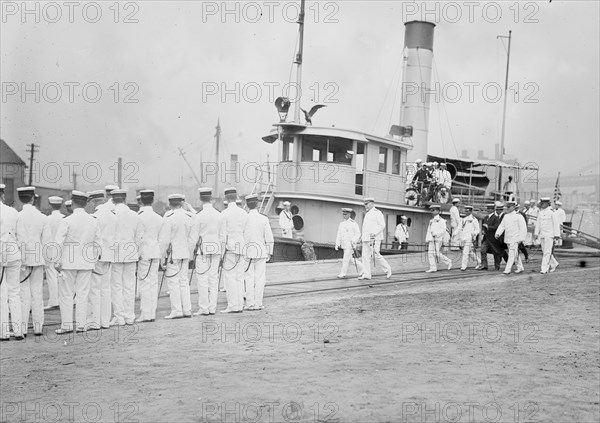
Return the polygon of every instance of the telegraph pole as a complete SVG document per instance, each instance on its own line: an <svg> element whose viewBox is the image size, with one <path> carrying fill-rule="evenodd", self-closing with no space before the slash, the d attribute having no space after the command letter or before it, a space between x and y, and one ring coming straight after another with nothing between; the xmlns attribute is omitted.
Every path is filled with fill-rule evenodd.
<svg viewBox="0 0 600 423"><path fill-rule="evenodd" d="M38 146L37 146L33 143L27 145L30 148L25 151L30 152L29 175L29 178L28 185L31 186L33 185L33 168L34 154L39 151Z"/></svg>
<svg viewBox="0 0 600 423"><path fill-rule="evenodd" d="M76 190L77 188L77 176L78 176L76 172L73 172L72 176L73 180L73 190Z"/></svg>
<svg viewBox="0 0 600 423"><path fill-rule="evenodd" d="M119 157L117 167L118 165L118 184L119 188L122 188L122 159L123 158Z"/></svg>

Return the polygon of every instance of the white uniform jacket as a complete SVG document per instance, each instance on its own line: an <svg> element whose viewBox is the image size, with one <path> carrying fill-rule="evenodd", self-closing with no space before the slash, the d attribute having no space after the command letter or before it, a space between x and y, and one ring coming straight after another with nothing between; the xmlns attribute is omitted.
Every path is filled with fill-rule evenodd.
<svg viewBox="0 0 600 423"><path fill-rule="evenodd" d="M409 238L408 229L404 224L401 223L396 226L395 234L394 234L400 243L407 242Z"/></svg>
<svg viewBox="0 0 600 423"><path fill-rule="evenodd" d="M96 217L99 226L100 234L100 255L99 260L103 262L114 262L116 221L116 216L114 212L109 210L109 208L98 206L93 216Z"/></svg>
<svg viewBox="0 0 600 423"><path fill-rule="evenodd" d="M194 239L194 243L199 245L198 255L217 254L222 254L226 240L226 236L224 218L220 212L214 208L212 204L207 203L203 205L203 209L194 216L194 224L192 238Z"/></svg>
<svg viewBox="0 0 600 423"><path fill-rule="evenodd" d="M43 255L44 247L47 243L51 241L49 229L47 225L47 217L43 214L31 204L24 204L21 212L18 213L17 222L17 239L21 253L22 266L40 266L45 264L45 260Z"/></svg>
<svg viewBox="0 0 600 423"><path fill-rule="evenodd" d="M229 203L227 208L221 213L224 219L226 238L226 247L227 251L242 255L245 243L244 240L244 229L248 218L248 214L234 203Z"/></svg>
<svg viewBox="0 0 600 423"><path fill-rule="evenodd" d="M14 208L7 206L0 201L0 264L5 265L10 262L18 260L21 260L21 256L16 237L18 212Z"/></svg>
<svg viewBox="0 0 600 423"><path fill-rule="evenodd" d="M161 257L161 253L159 241L159 234L164 220L153 210L152 206L143 206L138 213L143 229L143 237L140 250L140 258L149 260L152 259L157 259Z"/></svg>
<svg viewBox="0 0 600 423"><path fill-rule="evenodd" d="M268 256L273 254L274 240L271 228L267 217L259 213L255 208L249 211L244 230L244 238L245 242L244 253L245 257L252 259L266 259Z"/></svg>
<svg viewBox="0 0 600 423"><path fill-rule="evenodd" d="M161 257L165 256L169 245L171 246L171 259L182 259L189 260L192 256L196 241L192 237L192 231L194 224L194 219L192 214L182 209L174 209L166 213L163 218L163 223L159 235L159 241L161 253Z"/></svg>
<svg viewBox="0 0 600 423"><path fill-rule="evenodd" d="M558 221L555 214L551 208L549 207L539 211L538 217L535 224L535 228L534 235L545 238L551 238L560 236L560 229Z"/></svg>
<svg viewBox="0 0 600 423"><path fill-rule="evenodd" d="M368 243L373 235L375 240L384 240L383 232L385 229L385 223L383 213L379 210L374 207L366 213L363 223L362 232L362 241Z"/></svg>
<svg viewBox="0 0 600 423"><path fill-rule="evenodd" d="M133 211L125 204L120 203L115 206L114 212L116 216L115 241L113 246L114 252L114 261L118 263L126 263L137 262L139 258L139 250L141 246L144 234L144 229L141 221L137 213Z"/></svg>
<svg viewBox="0 0 600 423"><path fill-rule="evenodd" d="M461 227L461 220L460 213L458 207L454 206L451 206L449 210L450 216L450 221L451 227L452 229L456 229Z"/></svg>
<svg viewBox="0 0 600 423"><path fill-rule="evenodd" d="M446 221L438 215L430 220L428 227L425 242L442 242L443 239L447 232Z"/></svg>
<svg viewBox="0 0 600 423"><path fill-rule="evenodd" d="M556 215L559 225L563 225L566 220L566 214L563 208L557 208L554 212Z"/></svg>
<svg viewBox="0 0 600 423"><path fill-rule="evenodd" d="M353 220L349 218L345 220L340 223L338 229L335 244L343 249L349 249L353 247L360 239L361 235L359 227L357 223Z"/></svg>
<svg viewBox="0 0 600 423"><path fill-rule="evenodd" d="M59 248L59 256L54 260L60 260L64 270L93 270L95 266L100 250L99 246L100 240L100 232L98 223L96 218L89 214L82 208L76 208L72 214L62 219L56 234L55 241Z"/></svg>
<svg viewBox="0 0 600 423"><path fill-rule="evenodd" d="M527 232L527 228L524 217L519 213L514 211L505 214L499 226L496 231L495 235L500 237L504 232L504 242L507 244L511 244L525 241Z"/></svg>
<svg viewBox="0 0 600 423"><path fill-rule="evenodd" d="M281 229L289 230L291 232L293 228L293 219L292 221L293 216L290 211L286 211L285 209L280 212L279 217L279 224Z"/></svg>
<svg viewBox="0 0 600 423"><path fill-rule="evenodd" d="M460 239L465 242L469 242L473 241L475 237L479 235L481 231L479 222L477 218L471 214L472 215L465 216L462 220Z"/></svg>

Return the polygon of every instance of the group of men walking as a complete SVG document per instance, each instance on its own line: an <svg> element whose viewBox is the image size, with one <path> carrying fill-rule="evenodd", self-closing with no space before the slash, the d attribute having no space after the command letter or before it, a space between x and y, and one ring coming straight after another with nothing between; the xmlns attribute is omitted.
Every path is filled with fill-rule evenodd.
<svg viewBox="0 0 600 423"><path fill-rule="evenodd" d="M442 245L449 243L451 247L462 248L461 270L466 271L470 258L476 262L476 270L488 270L488 253L494 256L494 269L499 270L503 259L506 263L503 274L510 274L514 265L516 268L515 273L523 273L524 267L520 252L528 262L528 252L524 244L528 236L527 211L519 211L519 206L515 201L499 202L487 206L488 212L480 222L472 213L474 208L470 205L464 206L464 217L461 217L458 208L460 199L454 199L450 212L451 225L449 231L444 219L440 215L440 205L430 206L433 215L427 230L426 240L428 247L429 272L435 272L440 261L450 270L453 262L441 252ZM555 272L558 263L552 253L555 242L561 239L561 215L550 207L550 198L545 197L540 199L540 209L533 220L533 239L541 245L542 253L541 273ZM482 238L480 256L475 251L479 243L480 233Z"/></svg>
<svg viewBox="0 0 600 423"><path fill-rule="evenodd" d="M26 337L31 310L34 336L42 335L44 322L43 285L44 273L48 284L49 298L47 308L60 307L61 327L55 332L61 334L155 321L159 288L159 266L163 268L170 296L171 312L165 319L192 317L189 269L196 275L198 291L198 311L193 315L210 315L216 313L219 279L224 279L228 306L220 312L229 313L263 309L266 264L273 252L273 237L267 216L257 213L257 195L245 196L248 213L236 204L237 192L235 188L226 188L227 208L221 213L212 206L212 189L203 187L199 191L203 209L198 213L185 202L185 195L175 194L168 196L170 209L163 217L153 211L154 190L142 190L139 194L140 210L136 213L126 205L127 191L111 185L101 190L86 193L74 190L71 194L72 214L65 216L59 211L64 201L59 197L50 197L48 201L53 210L47 217L34 207L35 187L23 187L16 190L24 208L19 212L4 204L4 185L0 183L0 263L1 267L0 292L0 340L9 340L10 327L16 340ZM140 317L135 318L136 287L140 297ZM73 303L77 310L73 319Z"/></svg>

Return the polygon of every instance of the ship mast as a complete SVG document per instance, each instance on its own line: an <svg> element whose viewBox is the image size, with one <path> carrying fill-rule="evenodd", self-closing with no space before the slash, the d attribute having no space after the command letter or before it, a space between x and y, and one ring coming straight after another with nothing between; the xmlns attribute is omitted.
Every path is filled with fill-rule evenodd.
<svg viewBox="0 0 600 423"><path fill-rule="evenodd" d="M512 31L510 29L508 37L504 36L498 36L498 38L508 38L507 58L506 69L504 96L503 115L501 133L500 147L499 156L499 161L503 163L504 157L504 143L505 137L506 115L508 92L508 85L510 57L511 39L511 35ZM502 194L502 168L503 167L499 166L498 181L498 192Z"/></svg>
<svg viewBox="0 0 600 423"><path fill-rule="evenodd" d="M301 84L302 72L303 50L304 27L305 7L305 0L301 0L300 12L298 17L299 31L299 42L298 51L294 63L297 65L296 80L297 98L295 104L294 114L294 118L295 122L300 123L301 103Z"/></svg>

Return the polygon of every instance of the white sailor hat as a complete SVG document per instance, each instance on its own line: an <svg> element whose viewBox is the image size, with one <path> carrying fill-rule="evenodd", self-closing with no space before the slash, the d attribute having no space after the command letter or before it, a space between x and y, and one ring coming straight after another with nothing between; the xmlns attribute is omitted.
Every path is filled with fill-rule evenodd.
<svg viewBox="0 0 600 423"><path fill-rule="evenodd" d="M24 187L17 188L18 195L34 195L35 193L35 187L31 186L28 186Z"/></svg>
<svg viewBox="0 0 600 423"><path fill-rule="evenodd" d="M530 201L526 200L524 203L524 205L528 205L531 204Z"/></svg>
<svg viewBox="0 0 600 423"><path fill-rule="evenodd" d="M452 201L452 203L460 203L461 200L458 198L454 198Z"/></svg>
<svg viewBox="0 0 600 423"><path fill-rule="evenodd" d="M416 158L415 163L422 163L422 160L421 159L417 159Z"/></svg>
<svg viewBox="0 0 600 423"><path fill-rule="evenodd" d="M375 199L372 197L366 197L365 199L364 197L363 203L366 204L370 202L375 202Z"/></svg>
<svg viewBox="0 0 600 423"><path fill-rule="evenodd" d="M127 190L125 189L115 189L111 191L111 195L114 197L114 196L125 197L127 196Z"/></svg>
<svg viewBox="0 0 600 423"><path fill-rule="evenodd" d="M465 205L464 207L465 211L471 211L473 210L473 206L471 205Z"/></svg>
<svg viewBox="0 0 600 423"><path fill-rule="evenodd" d="M402 215L400 217L401 220L408 220L408 218L406 216Z"/></svg>
<svg viewBox="0 0 600 423"><path fill-rule="evenodd" d="M440 211L441 209L440 205L434 204L430 206L430 210L435 210Z"/></svg>
<svg viewBox="0 0 600 423"><path fill-rule="evenodd" d="M341 210L343 214L347 213L351 213L353 210L350 208L342 208Z"/></svg>
<svg viewBox="0 0 600 423"><path fill-rule="evenodd" d="M494 205L496 209L500 208L504 208L504 204L502 202L498 201L497 200L494 204Z"/></svg>
<svg viewBox="0 0 600 423"><path fill-rule="evenodd" d="M48 200L49 204L62 204L63 200L63 198L58 196L51 196L47 198L49 199Z"/></svg>
<svg viewBox="0 0 600 423"><path fill-rule="evenodd" d="M86 193L76 190L73 190L71 193L71 199L74 200L80 200L87 201L89 197L88 196Z"/></svg>
<svg viewBox="0 0 600 423"><path fill-rule="evenodd" d="M555 204L559 206L562 206L562 202L559 200L557 200L556 202L555 200Z"/></svg>
<svg viewBox="0 0 600 423"><path fill-rule="evenodd" d="M239 206L240 205L242 205L242 200L238 198L237 200L236 198L235 204Z"/></svg>
<svg viewBox="0 0 600 423"><path fill-rule="evenodd" d="M440 164L440 166L445 167L447 166L447 163L444 162Z"/></svg>
<svg viewBox="0 0 600 423"><path fill-rule="evenodd" d="M0 193L4 193L5 188L6 188L5 184L0 184Z"/></svg>
<svg viewBox="0 0 600 423"><path fill-rule="evenodd" d="M185 195L177 193L176 194L172 194L168 196L168 200L171 201L184 201L185 199Z"/></svg>
<svg viewBox="0 0 600 423"><path fill-rule="evenodd" d="M142 198L153 198L155 194L154 190L140 190L139 193L139 197Z"/></svg>
<svg viewBox="0 0 600 423"><path fill-rule="evenodd" d="M487 209L494 209L495 207L494 203L488 203L486 206Z"/></svg>
<svg viewBox="0 0 600 423"><path fill-rule="evenodd" d="M258 200L258 195L256 194L250 194L245 197L246 202L257 202Z"/></svg>
<svg viewBox="0 0 600 423"><path fill-rule="evenodd" d="M120 188L116 185L114 185L110 184L105 186L105 190L107 193L111 193L113 190L118 189Z"/></svg>
<svg viewBox="0 0 600 423"><path fill-rule="evenodd" d="M536 200L532 198L530 201L530 204L536 204Z"/></svg>
<svg viewBox="0 0 600 423"><path fill-rule="evenodd" d="M208 187L201 187L203 188L198 188L198 189L200 196L212 196L212 188Z"/></svg>
<svg viewBox="0 0 600 423"><path fill-rule="evenodd" d="M65 206L67 207L71 207L72 205L72 200L68 200L66 201L65 202Z"/></svg>
<svg viewBox="0 0 600 423"><path fill-rule="evenodd" d="M227 195L233 194L237 194L237 189L234 187L229 187L224 190L224 194Z"/></svg>
<svg viewBox="0 0 600 423"><path fill-rule="evenodd" d="M88 193L89 200L90 199L104 198L104 191L102 190L96 190Z"/></svg>
<svg viewBox="0 0 600 423"><path fill-rule="evenodd" d="M439 164L436 160L435 162L434 160L433 165L439 165Z"/></svg>
<svg viewBox="0 0 600 423"><path fill-rule="evenodd" d="M540 200L540 202L549 202L551 201L550 198L551 197L541 197Z"/></svg>
<svg viewBox="0 0 600 423"><path fill-rule="evenodd" d="M281 204L284 206L289 206L292 204L288 201L285 201Z"/></svg>

